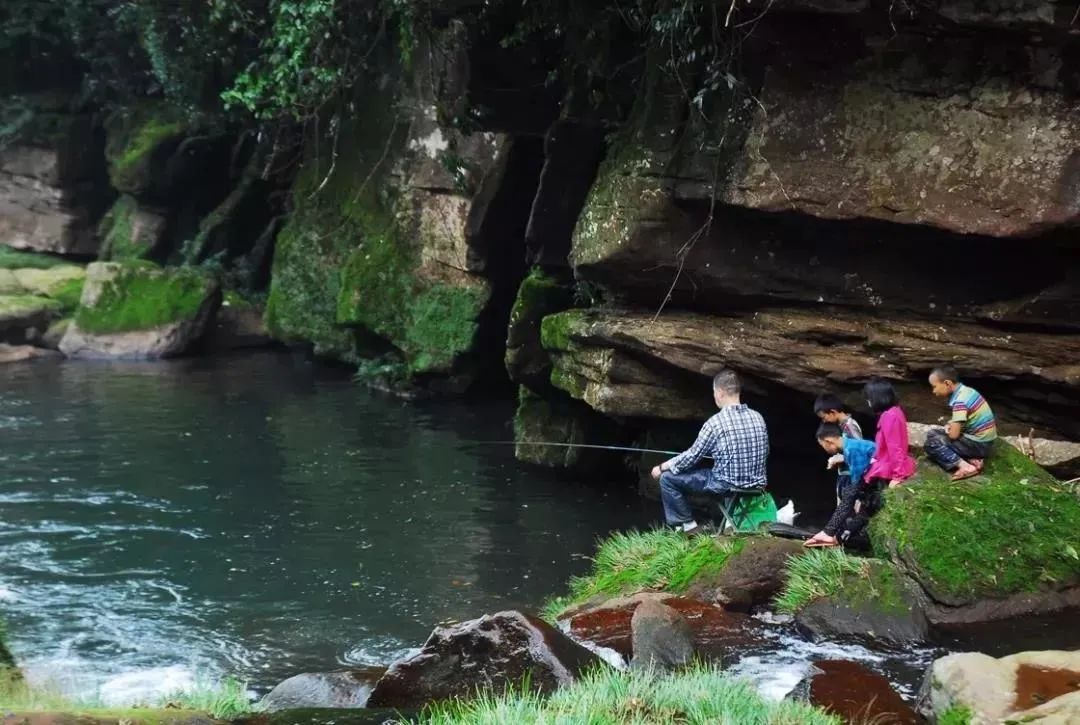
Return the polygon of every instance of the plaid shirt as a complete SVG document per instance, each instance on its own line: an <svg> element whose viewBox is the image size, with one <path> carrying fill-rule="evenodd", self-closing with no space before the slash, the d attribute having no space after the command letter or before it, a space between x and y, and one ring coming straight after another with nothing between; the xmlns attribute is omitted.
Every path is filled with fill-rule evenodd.
<svg viewBox="0 0 1080 725"><path fill-rule="evenodd" d="M712 470L713 482L721 488L728 487L742 489L763 488L766 484L766 463L769 447L766 425L761 415L744 404L725 406L704 424L694 444L687 450L672 460L669 467L672 473L681 473L692 467L702 458L708 456L714 459Z"/></svg>

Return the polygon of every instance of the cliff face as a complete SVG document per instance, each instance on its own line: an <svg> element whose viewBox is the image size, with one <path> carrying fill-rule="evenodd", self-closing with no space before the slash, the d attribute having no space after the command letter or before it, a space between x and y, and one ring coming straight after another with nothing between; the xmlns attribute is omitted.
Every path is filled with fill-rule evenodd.
<svg viewBox="0 0 1080 725"><path fill-rule="evenodd" d="M689 421L708 413L707 378L722 365L744 372L752 398L762 407L804 410L811 396L830 389L861 406L859 386L873 374L896 380L912 419L935 419L942 411L923 383L931 365L953 361L991 400L1008 428L1080 439L1080 310L1074 229L1080 215L1079 47L1071 32L1077 5L1033 0L1000 3L786 0L769 4L681 3L641 16L599 7L546 6L542 23L521 8L463 1L439 18L407 64L390 48L375 51L371 79L292 138L264 138L151 103L105 115L70 109L52 134L24 134L0 151L0 243L109 260L137 257L226 267L226 284L267 291L267 326L280 340L312 346L318 355L354 363L374 382L460 391L505 375L525 387L518 429L580 441L634 434L645 421ZM285 163L280 148L299 148L296 162ZM562 451L548 462L574 464Z"/></svg>

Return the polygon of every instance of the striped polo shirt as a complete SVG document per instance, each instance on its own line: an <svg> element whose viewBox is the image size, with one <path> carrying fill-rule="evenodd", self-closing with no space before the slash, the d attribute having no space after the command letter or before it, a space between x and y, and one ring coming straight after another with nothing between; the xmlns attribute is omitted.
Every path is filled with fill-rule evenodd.
<svg viewBox="0 0 1080 725"><path fill-rule="evenodd" d="M997 436L995 417L985 398L974 389L961 383L949 398L949 404L952 410L951 422L961 423L963 435L972 440L985 443L995 440Z"/></svg>

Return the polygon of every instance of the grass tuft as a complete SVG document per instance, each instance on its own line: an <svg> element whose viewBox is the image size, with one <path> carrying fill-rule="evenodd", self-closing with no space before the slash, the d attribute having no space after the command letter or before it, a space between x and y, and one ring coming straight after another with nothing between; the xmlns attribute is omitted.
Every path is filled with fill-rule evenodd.
<svg viewBox="0 0 1080 725"><path fill-rule="evenodd" d="M784 589L777 598L775 602L778 611L791 614L798 611L816 599L833 595L841 590L845 577L849 575L868 576L870 561L847 555L839 547L829 549L811 549L801 556L790 557L787 564L787 581Z"/></svg>
<svg viewBox="0 0 1080 725"><path fill-rule="evenodd" d="M470 701L451 701L434 706L410 722L429 725L486 725L555 723L601 725L628 723L684 723L688 724L725 723L744 725L839 725L839 719L807 705L790 701L766 702L749 683L725 676L716 665L697 664L678 672L663 675L642 671L617 671L607 668L595 671L546 698L523 687L510 689L504 695L481 695Z"/></svg>
<svg viewBox="0 0 1080 725"><path fill-rule="evenodd" d="M972 721L974 714L969 707L961 705L953 705L938 716L936 722L940 725L969 725Z"/></svg>
<svg viewBox="0 0 1080 725"><path fill-rule="evenodd" d="M161 707L174 708L204 712L219 720L231 720L253 711L253 706L247 688L247 684L230 676L218 681L198 680L193 688L172 693L165 697L160 704Z"/></svg>
<svg viewBox="0 0 1080 725"><path fill-rule="evenodd" d="M658 590L676 593L684 591L700 576L718 572L742 546L741 540L721 540L704 536L689 538L669 529L656 529L644 532L633 531L616 533L601 543L594 559L591 574L570 580L570 595L550 600L542 610L542 616L551 621L568 607L583 603L597 596L613 597L643 590Z"/></svg>

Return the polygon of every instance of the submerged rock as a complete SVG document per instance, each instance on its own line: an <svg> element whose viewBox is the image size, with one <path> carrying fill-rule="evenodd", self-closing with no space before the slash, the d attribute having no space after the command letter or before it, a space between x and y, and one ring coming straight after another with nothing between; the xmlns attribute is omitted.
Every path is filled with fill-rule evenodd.
<svg viewBox="0 0 1080 725"><path fill-rule="evenodd" d="M648 599L640 603L633 612L631 623L633 657L630 666L639 669L670 669L686 665L693 659L695 652L692 633L689 623L677 610L655 599Z"/></svg>
<svg viewBox="0 0 1080 725"><path fill-rule="evenodd" d="M61 357L57 352L39 347L28 345L19 345L15 346L4 343L0 343L0 364L18 362L41 358L54 358ZM0 663L4 659L0 656Z"/></svg>
<svg viewBox="0 0 1080 725"><path fill-rule="evenodd" d="M951 709L966 709L971 715L971 725L985 725L1002 722L1072 723L1080 721L1080 652L1050 650L1018 653L998 659L979 653L952 654L935 660L927 672L920 695L919 709L927 717L936 717Z"/></svg>
<svg viewBox="0 0 1080 725"><path fill-rule="evenodd" d="M372 667L317 673L305 673L288 678L273 688L259 703L259 710L267 712L304 708L364 708L376 682L386 672L385 668Z"/></svg>
<svg viewBox="0 0 1080 725"><path fill-rule="evenodd" d="M419 653L394 663L376 685L367 703L371 707L414 708L442 699L473 697L479 691L500 692L508 686L517 686L527 679L530 687L539 692L547 693L569 683L584 670L601 662L598 657L545 622L517 611L504 611L459 624L435 629Z"/></svg>
<svg viewBox="0 0 1080 725"><path fill-rule="evenodd" d="M191 268L163 269L149 263L95 263L88 266L85 287L73 322L66 331L60 343L60 350L70 358L92 358L158 359L182 354L201 338L221 299L218 282L201 271Z"/></svg>
<svg viewBox="0 0 1080 725"><path fill-rule="evenodd" d="M840 717L845 722L860 723L864 722L882 725L914 725L923 721L892 687L887 678L856 662L837 660L815 661L809 676L796 687L797 697Z"/></svg>
<svg viewBox="0 0 1080 725"><path fill-rule="evenodd" d="M660 603L680 614L689 624L695 649L703 655L722 656L733 648L741 648L760 643L755 622L745 615L727 611L717 606L693 599L660 592L644 592L635 595L610 599L570 612L564 617L574 638L615 650L627 658L634 656L633 641L633 616L642 603Z"/></svg>

